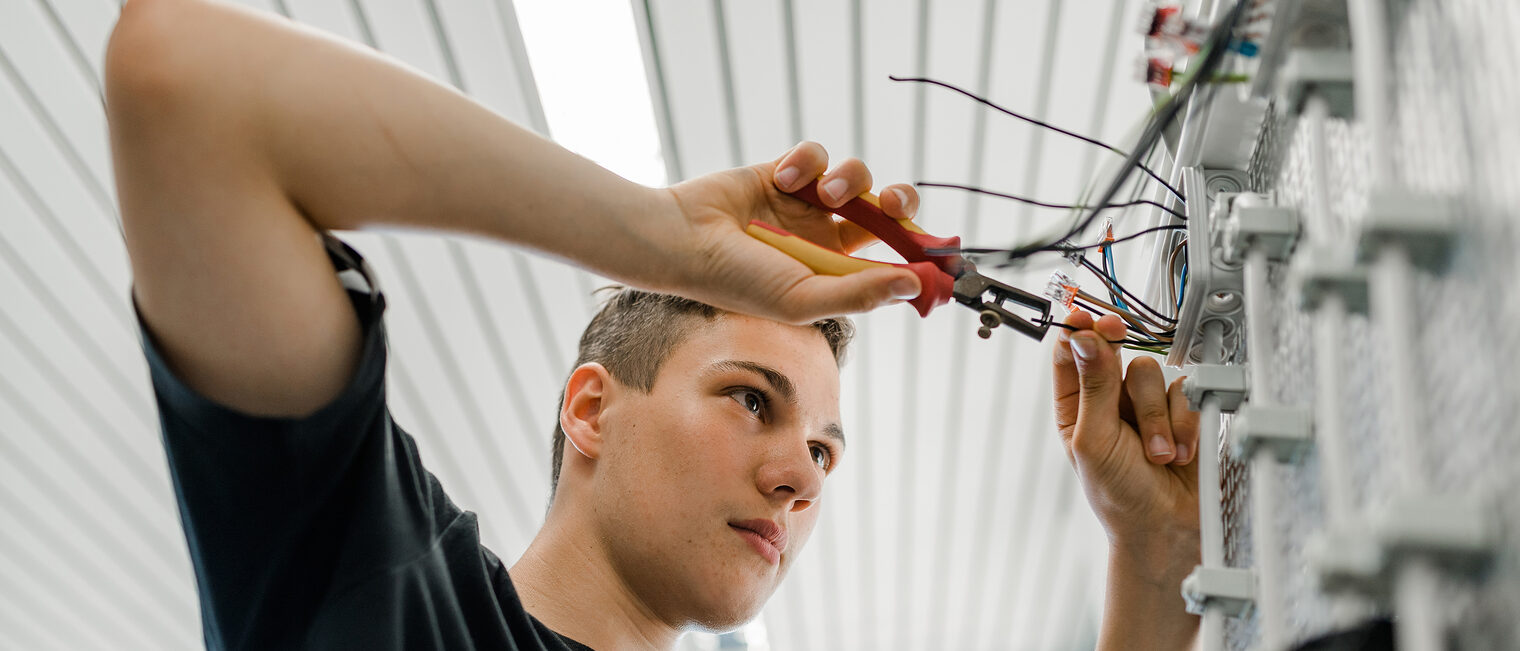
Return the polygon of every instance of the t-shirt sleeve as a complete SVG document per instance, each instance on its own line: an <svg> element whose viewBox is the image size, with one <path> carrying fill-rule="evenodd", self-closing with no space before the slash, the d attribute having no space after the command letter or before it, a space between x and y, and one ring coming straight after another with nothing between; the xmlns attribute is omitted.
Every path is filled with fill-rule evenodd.
<svg viewBox="0 0 1520 651"><path fill-rule="evenodd" d="M297 646L325 596L425 551L461 513L420 462L413 440L393 423L387 407L384 382L387 348L382 316L386 303L365 263L353 248L324 234L328 254L363 326L362 354L357 369L339 396L310 416L297 419L250 416L217 403L189 388L166 364L144 325L142 340L157 401L169 467L198 585L207 644L212 648L280 648Z"/></svg>

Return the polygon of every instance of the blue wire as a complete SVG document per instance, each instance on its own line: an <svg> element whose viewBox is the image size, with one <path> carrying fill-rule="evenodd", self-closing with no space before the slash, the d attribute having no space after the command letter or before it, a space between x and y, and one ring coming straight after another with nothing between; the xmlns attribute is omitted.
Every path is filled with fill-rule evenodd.
<svg viewBox="0 0 1520 651"><path fill-rule="evenodd" d="M1188 275L1187 274L1188 269L1186 261L1184 263L1181 270L1181 283L1179 287L1177 299L1177 308L1180 312L1183 303Z"/></svg>
<svg viewBox="0 0 1520 651"><path fill-rule="evenodd" d="M1112 250L1112 246L1104 246L1103 251L1105 268L1105 272L1114 287L1118 287L1118 281L1116 275L1116 264L1113 258ZM1116 306L1126 310L1130 309L1124 301L1120 293L1111 289L1110 294Z"/></svg>

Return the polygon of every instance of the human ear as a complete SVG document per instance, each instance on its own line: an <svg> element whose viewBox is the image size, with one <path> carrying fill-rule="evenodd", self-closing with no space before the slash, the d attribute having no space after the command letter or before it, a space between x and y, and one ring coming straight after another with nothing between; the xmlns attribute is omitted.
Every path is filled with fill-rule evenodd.
<svg viewBox="0 0 1520 651"><path fill-rule="evenodd" d="M604 399L611 380L610 374L602 364L592 362L581 365L572 372L567 382L559 416L560 424L568 442L583 456L593 460L600 456L602 437L600 418Z"/></svg>

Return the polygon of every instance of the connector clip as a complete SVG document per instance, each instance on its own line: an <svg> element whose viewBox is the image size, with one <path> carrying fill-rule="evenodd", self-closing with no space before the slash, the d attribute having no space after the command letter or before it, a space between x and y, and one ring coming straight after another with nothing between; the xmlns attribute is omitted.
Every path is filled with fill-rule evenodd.
<svg viewBox="0 0 1520 651"><path fill-rule="evenodd" d="M1186 609L1189 613L1202 615L1207 606L1213 604L1229 617L1249 617L1253 610L1256 587L1256 579L1253 570L1234 568L1212 568L1198 566L1183 580L1181 593L1185 601Z"/></svg>
<svg viewBox="0 0 1520 651"><path fill-rule="evenodd" d="M1213 395L1219 399L1222 412L1232 412L1239 408L1246 396L1248 389L1246 367L1237 365L1196 365L1189 368L1181 389L1189 402L1189 408L1196 411L1201 409L1202 403L1206 396Z"/></svg>

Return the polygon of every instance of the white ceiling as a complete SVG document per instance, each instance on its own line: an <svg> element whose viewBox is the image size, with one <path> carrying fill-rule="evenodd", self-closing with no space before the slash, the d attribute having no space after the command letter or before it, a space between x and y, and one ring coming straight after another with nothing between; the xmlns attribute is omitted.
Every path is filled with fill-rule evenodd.
<svg viewBox="0 0 1520 651"><path fill-rule="evenodd" d="M193 648L200 639L193 583L164 465L146 374L126 298L130 279L117 221L99 82L101 53L119 7L111 0L6 0L0 14L0 648ZM1101 596L1104 539L1081 497L1051 425L1045 347L1005 329L988 342L975 338L975 313L950 305L922 321L906 306L859 318L861 334L845 371L844 409L852 457L831 480L826 516L792 575L762 617L776 649L1077 648L1091 643ZM644 55L667 175L672 180L773 157L800 138L819 140L838 158L855 154L870 163L878 183L919 180L972 183L1054 201L1073 200L1108 154L992 112L945 90L891 82L886 75L927 75L981 91L1000 103L1117 144L1149 104L1135 73L1139 0L1121 2L841 0L633 0L632 9ZM520 555L539 523L547 495L548 441L559 383L567 371L597 280L560 264L486 243L416 234L357 233L347 236L375 265L390 299L392 407L458 503L480 513L484 540L506 559ZM561 116L544 110L510 0L243 0L388 52L542 133ZM1063 215L941 190L925 190L920 222L932 233L962 235L968 245L1005 245ZM535 55L534 68L559 69L542 56L607 56L597 41L573 32L552 38L586 41ZM1048 268L1002 278L1038 292ZM609 101L600 111L631 111Z"/></svg>

